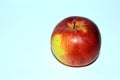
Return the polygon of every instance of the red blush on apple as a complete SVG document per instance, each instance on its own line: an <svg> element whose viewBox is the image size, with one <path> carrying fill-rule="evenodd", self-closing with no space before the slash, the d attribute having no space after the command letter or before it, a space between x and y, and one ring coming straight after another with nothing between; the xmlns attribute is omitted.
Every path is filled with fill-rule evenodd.
<svg viewBox="0 0 120 80"><path fill-rule="evenodd" d="M51 49L53 54L58 61L65 65L73 67L82 67L90 65L92 63L98 58L100 50L101 44L101 37L100 32L97 26L94 22L87 18L83 17L76 16L72 16L64 19L60 22L58 23L53 31L52 35L51 36Z"/></svg>

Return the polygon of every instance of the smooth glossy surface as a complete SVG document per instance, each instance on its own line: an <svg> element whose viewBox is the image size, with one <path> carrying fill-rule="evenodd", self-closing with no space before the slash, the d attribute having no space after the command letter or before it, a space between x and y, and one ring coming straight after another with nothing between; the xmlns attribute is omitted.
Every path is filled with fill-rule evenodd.
<svg viewBox="0 0 120 80"><path fill-rule="evenodd" d="M100 33L97 27L92 21L88 19L83 17L73 16L74 17L69 17L61 21L55 28L51 37L51 45L52 51L57 60L64 64L68 66L76 67L80 67L88 65L95 61L99 54L100 47L101 43L101 40Z"/></svg>

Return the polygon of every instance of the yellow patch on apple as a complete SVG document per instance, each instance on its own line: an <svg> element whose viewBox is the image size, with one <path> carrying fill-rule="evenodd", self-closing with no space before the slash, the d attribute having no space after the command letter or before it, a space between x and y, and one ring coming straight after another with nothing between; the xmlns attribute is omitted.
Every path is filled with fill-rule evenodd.
<svg viewBox="0 0 120 80"><path fill-rule="evenodd" d="M52 44L51 42L52 46L52 49L54 53L57 58L62 58L60 56L64 55L64 51L61 46L61 39L62 39L60 34L57 34L53 36L52 39Z"/></svg>

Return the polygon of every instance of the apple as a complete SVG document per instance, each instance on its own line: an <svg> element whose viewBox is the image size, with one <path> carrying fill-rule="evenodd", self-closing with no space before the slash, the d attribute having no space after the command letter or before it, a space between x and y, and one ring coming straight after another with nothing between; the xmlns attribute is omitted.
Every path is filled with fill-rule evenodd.
<svg viewBox="0 0 120 80"><path fill-rule="evenodd" d="M57 24L52 33L50 42L51 44L51 50L56 59L63 64L72 67L84 67L89 65L95 61L99 55L101 44L101 37L100 32L96 24L94 23L89 19L84 17L76 16L72 16L64 19L60 22Z"/></svg>

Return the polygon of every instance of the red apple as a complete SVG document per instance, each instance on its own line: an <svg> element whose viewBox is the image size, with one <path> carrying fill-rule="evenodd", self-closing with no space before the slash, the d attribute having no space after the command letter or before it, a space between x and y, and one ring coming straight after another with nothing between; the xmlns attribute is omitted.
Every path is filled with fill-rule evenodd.
<svg viewBox="0 0 120 80"><path fill-rule="evenodd" d="M97 58L98 57L101 45L101 36L98 28L95 23L94 23L90 20L88 18L76 16L74 16L66 18L56 25L56 26L52 34L51 39L51 49L53 53L53 54L58 61L68 66L75 67L83 67L88 65L94 62Z"/></svg>

